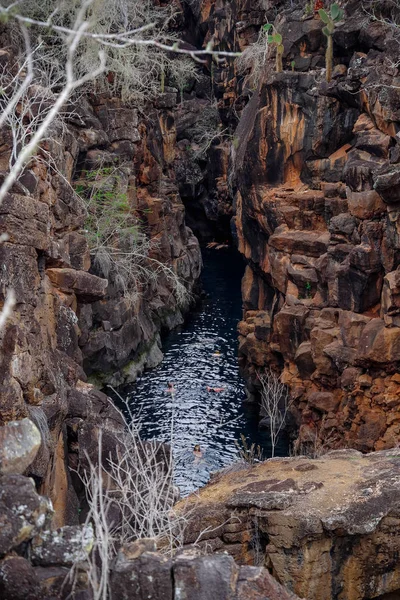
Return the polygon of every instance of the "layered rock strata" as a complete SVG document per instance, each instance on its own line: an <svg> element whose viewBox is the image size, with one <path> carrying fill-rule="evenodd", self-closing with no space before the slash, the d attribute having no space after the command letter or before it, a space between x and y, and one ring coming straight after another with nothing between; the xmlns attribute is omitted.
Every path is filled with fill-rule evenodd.
<svg viewBox="0 0 400 600"><path fill-rule="evenodd" d="M229 469L219 475L197 494L181 504L182 510L187 510L191 516L186 536L187 544L199 538L201 544L210 551L219 552L226 551L241 564L256 564L267 567L275 578L289 590L308 600L360 600L395 596L400 593L399 537L400 501L400 479L399 474L400 450L377 451L366 456L355 450L332 451L319 459L297 458L273 459L251 467L244 465Z"/></svg>
<svg viewBox="0 0 400 600"><path fill-rule="evenodd" d="M243 282L244 316L239 328L240 362L252 393L257 392L257 373L272 367L289 387L294 401L293 411L299 430L298 445L340 447L347 445L363 451L392 447L399 441L400 421L397 409L400 401L399 254L398 138L399 120L395 41L382 23L369 22L362 10L348 2L344 22L334 30L335 65L333 79L328 85L324 80L322 22L316 18L306 18L301 11L284 12L275 20L285 45L285 65L294 60L294 72L272 73L272 64L243 111L235 136L238 141L232 168L236 183L235 202L239 248L249 263Z"/></svg>

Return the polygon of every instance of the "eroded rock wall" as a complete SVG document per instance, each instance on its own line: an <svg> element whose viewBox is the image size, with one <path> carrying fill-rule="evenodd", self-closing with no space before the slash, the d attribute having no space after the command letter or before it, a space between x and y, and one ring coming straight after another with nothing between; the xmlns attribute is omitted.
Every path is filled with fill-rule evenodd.
<svg viewBox="0 0 400 600"><path fill-rule="evenodd" d="M347 3L343 23L337 27L333 37L335 62L333 80L326 84L323 71L325 42L319 17L305 17L303 11L282 11L275 22L284 39L284 73L275 74L271 65L243 112L235 135L238 141L232 166L235 182L236 223L240 250L249 262L243 283L244 317L239 327L241 366L253 392L257 391L257 372L271 365L288 385L295 401L293 408L299 430L298 445L333 447L351 446L364 451L396 446L400 433L400 421L397 408L400 401L399 255L398 132L399 127L396 46L382 24L370 20L356 3ZM294 73L289 66L294 60Z"/></svg>
<svg viewBox="0 0 400 600"><path fill-rule="evenodd" d="M41 493L50 497L56 510L55 526L77 522L79 501L71 480L70 467L75 468L87 449L95 450L99 427L109 430L110 444L122 425L105 396L85 383L89 374L99 383L132 381L144 366L153 366L161 360L160 331L183 323L183 314L189 307L189 301L179 304L170 281L162 272L139 285L139 294L133 303L123 296L123 287L93 264L85 232L86 211L74 190L75 181L111 165L122 173L118 184L150 245L151 268L157 273L157 261L176 273L192 297L202 267L198 241L185 223L185 211L175 181L174 169L176 132L174 114L177 92L173 90L161 97L159 106L149 108L146 117L139 118L137 110L109 97L83 98L72 109L62 127L53 129L43 145L46 155L39 150L39 160L33 162L0 206L0 232L8 235L8 240L0 245L0 299L3 304L8 289L14 289L17 304L1 336L0 367L0 423L30 417L41 429L43 443L39 455L29 469L29 475L34 476ZM2 139L0 165L3 177L9 166L9 139L5 130ZM2 64L13 60L9 50L2 50Z"/></svg>
<svg viewBox="0 0 400 600"><path fill-rule="evenodd" d="M111 277L104 300L84 307L79 313L80 343L84 358L84 370L89 376L93 374L97 382L118 384L135 380L138 373L146 366L155 366L162 358L159 335L161 329L170 329L182 323L184 315L194 298L190 296L199 277L202 263L198 241L186 225L185 212L176 181L175 170L176 150L176 124L175 115L177 91L172 89L161 96L156 107L147 108L145 117L139 119L137 109L125 107L118 99L96 98L93 108L88 107L88 114L83 111L79 116L83 122L83 128L75 129L75 134L80 142L79 153L79 168L83 180L85 172L122 165L123 175L119 180L120 193L128 199L142 231L150 241L150 256L152 261L147 268L154 276L145 276L133 301L125 297L123 287ZM189 298L179 305L172 283L160 267L160 262L175 272L189 292Z"/></svg>

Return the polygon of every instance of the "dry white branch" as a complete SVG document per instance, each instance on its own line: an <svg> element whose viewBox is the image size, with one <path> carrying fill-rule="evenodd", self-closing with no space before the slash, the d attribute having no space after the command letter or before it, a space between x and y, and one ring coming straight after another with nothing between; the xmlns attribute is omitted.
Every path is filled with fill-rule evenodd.
<svg viewBox="0 0 400 600"><path fill-rule="evenodd" d="M17 90L12 96L8 98L8 101L4 107L0 116L0 129L3 127L14 110L21 98L27 90L32 82L34 74L33 69L33 53L31 47L30 39L25 25L21 25L21 30L25 45L26 59L17 72L5 86L3 82L0 83L1 93L2 96L7 93L8 89L14 89L15 85L19 83ZM26 74L22 82L20 82L20 78L25 72Z"/></svg>
<svg viewBox="0 0 400 600"><path fill-rule="evenodd" d="M121 412L125 425L125 432L119 435L119 444L112 456L104 458L103 437L101 430L99 434L98 454L95 463L86 456L88 467L80 475L85 486L89 510L87 522L93 525L95 536L95 542L89 565L89 582L95 600L106 600L109 596L109 583L110 565L121 545L143 538L156 538L159 549L171 555L183 544L183 534L187 524L188 514L181 510L177 512L174 508L174 504L177 499L177 491L173 482L173 464L172 453L163 443L143 441L140 437L140 425L126 404L127 417Z"/></svg>
<svg viewBox="0 0 400 600"><path fill-rule="evenodd" d="M236 61L238 72L242 74L249 73L249 85L253 88L257 87L264 73L266 66L269 52L268 37L268 33L262 29L261 29L257 40L246 48Z"/></svg>
<svg viewBox="0 0 400 600"><path fill-rule="evenodd" d="M155 47L167 52L172 52L195 58L213 56L217 59L220 57L224 58L229 57L238 57L241 53L237 52L214 50L212 43L209 43L205 49L191 50L179 46L178 41L172 44L168 44L161 42L156 39L144 39L136 36L141 33L154 29L157 23L149 23L141 27L126 32L109 34L88 32L89 31L82 32L81 37L90 38L97 41L101 45L119 49L125 49L131 46L140 46ZM50 18L48 21L41 21L18 14L12 16L20 23L27 25L33 25L45 28L50 28L57 32L73 36L77 34L76 29L63 26L55 25ZM9 9L6 9L0 5L0 13L7 13Z"/></svg>
<svg viewBox="0 0 400 600"><path fill-rule="evenodd" d="M289 394L289 390L271 370L267 370L264 374L257 373L257 377L261 385L261 414L267 417L269 425L269 429L272 449L272 457L274 457L276 445L280 434L286 422L288 412L292 402Z"/></svg>
<svg viewBox="0 0 400 600"><path fill-rule="evenodd" d="M86 0L83 4L77 15L74 28L66 41L67 49L67 59L65 67L66 78L66 82L64 87L58 95L53 105L30 139L26 146L22 148L11 170L6 177L0 189L0 203L2 202L7 193L18 178L24 167L43 139L53 121L67 101L74 90L75 90L85 83L95 78L104 71L105 65L105 57L104 52L99 51L99 66L76 80L74 74L74 61L76 52L79 44L85 31L89 25L85 20L86 9L90 6L93 0ZM15 94L21 94L20 89Z"/></svg>
<svg viewBox="0 0 400 600"><path fill-rule="evenodd" d="M12 170L22 149L27 146L32 137L52 109L56 96L48 86L44 86L39 83L30 85L25 90L18 89L15 95L13 94L15 87L16 79L12 74L14 68L7 65L0 71L0 87L2 91L0 99L0 108L5 108L2 121L5 132L9 132L12 140L9 161L9 169ZM48 140L52 134L56 124L63 126L65 119L73 117L73 113L67 113L61 110L55 117L42 138L42 142ZM47 74L37 73L37 79L45 78ZM48 154L45 150L41 148L41 153ZM7 111L10 106L14 106L13 110ZM15 97L19 98L15 104Z"/></svg>

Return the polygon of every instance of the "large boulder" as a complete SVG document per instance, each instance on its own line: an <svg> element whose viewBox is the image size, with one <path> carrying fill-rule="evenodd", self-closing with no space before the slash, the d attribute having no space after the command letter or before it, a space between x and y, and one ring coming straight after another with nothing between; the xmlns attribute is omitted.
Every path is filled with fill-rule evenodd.
<svg viewBox="0 0 400 600"><path fill-rule="evenodd" d="M66 526L56 530L43 532L32 540L32 549L31 560L36 565L45 566L54 565L71 567L75 564L87 560L93 546L94 540L94 534L92 526Z"/></svg>
<svg viewBox="0 0 400 600"><path fill-rule="evenodd" d="M43 598L40 581L34 569L29 561L20 556L10 556L0 561L0 597L6 600L42 600Z"/></svg>
<svg viewBox="0 0 400 600"><path fill-rule="evenodd" d="M84 271L79 271L67 268L48 268L46 273L53 285L62 292L69 294L74 293L82 303L89 302L94 302L103 298L107 289L108 281Z"/></svg>
<svg viewBox="0 0 400 600"><path fill-rule="evenodd" d="M155 552L155 541L143 539L122 548L112 566L110 585L113 596L122 600L146 600L150 598L154 600L207 600L299 600L297 596L284 589L264 568L238 566L228 554L201 555L198 548L182 551L172 560Z"/></svg>
<svg viewBox="0 0 400 600"><path fill-rule="evenodd" d="M281 459L275 458L256 465L227 469L216 475L206 487L176 506L191 515L185 535L188 544L197 539L201 539L201 544L219 553L225 550L240 563L254 564L254 560L268 567L273 576L288 589L308 600L327 600L376 598L393 592L395 598L400 592L400 565L398 559L400 548L400 449L394 449L363 455L355 450L337 450L311 460L303 456ZM184 591L186 579L194 581L193 574L202 560L181 560L177 575ZM311 401L318 410L334 410L334 395L316 393ZM219 574L212 569L208 573L214 590L228 588L229 576ZM235 567L221 556L218 560L224 573L231 571L231 581L234 577ZM252 572L245 572L250 579L242 585L249 591L252 587ZM206 598L197 589L194 596L183 595L184 598ZM206 564L212 564L212 558L206 557ZM274 598L267 593L264 587L265 597ZM282 598L287 598L282 590Z"/></svg>
<svg viewBox="0 0 400 600"><path fill-rule="evenodd" d="M29 466L34 460L39 450L41 443L41 435L36 425L30 419L26 418L19 421L12 421L0 427L0 475L11 473L20 474L24 473Z"/></svg>

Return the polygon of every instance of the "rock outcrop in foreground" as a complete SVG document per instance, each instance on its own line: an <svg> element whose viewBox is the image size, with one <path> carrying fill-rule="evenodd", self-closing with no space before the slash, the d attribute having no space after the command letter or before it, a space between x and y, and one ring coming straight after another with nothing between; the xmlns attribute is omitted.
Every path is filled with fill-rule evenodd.
<svg viewBox="0 0 400 600"><path fill-rule="evenodd" d="M57 516L50 501L37 493L33 480L21 474L35 457L39 448L40 435L33 423L27 419L0 428L0 436L4 443L0 450L0 597L5 600L91 600L94 557L88 559L93 550L95 533L91 524L57 527ZM109 582L107 598L118 600L171 600L179 598L183 600L206 600L210 598L210 589L214 600L296 600L297 596L287 591L277 583L265 568L253 566L238 566L230 555L206 556L197 549L181 551L172 559L157 553L155 540L144 539L120 548L118 554L109 566ZM21 427L32 433L21 440Z"/></svg>
<svg viewBox="0 0 400 600"><path fill-rule="evenodd" d="M308 600L360 600L377 598L384 594L395 593L400 594L400 450L394 449L363 455L355 450L332 451L319 459L309 459L302 456L284 459L273 459L251 467L245 465L218 475L196 495L181 503L182 508L192 514L185 540L190 544L201 535L202 545L217 552L225 550L241 564L257 564L266 566L282 585Z"/></svg>

